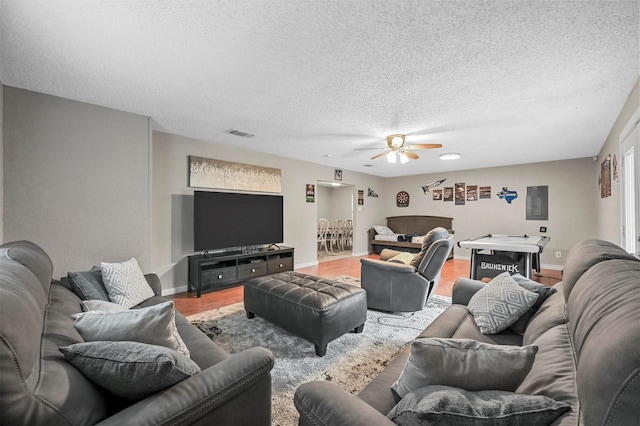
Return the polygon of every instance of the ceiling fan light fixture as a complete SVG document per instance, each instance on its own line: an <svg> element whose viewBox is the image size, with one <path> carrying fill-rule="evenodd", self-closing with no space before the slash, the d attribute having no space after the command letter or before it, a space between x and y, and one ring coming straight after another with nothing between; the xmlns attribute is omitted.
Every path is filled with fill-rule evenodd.
<svg viewBox="0 0 640 426"><path fill-rule="evenodd" d="M388 136L387 139L389 147L394 148L399 148L403 146L405 141L405 135L401 134L394 134Z"/></svg>
<svg viewBox="0 0 640 426"><path fill-rule="evenodd" d="M452 152L450 153L445 153L440 155L439 158L442 160L455 160L460 158L462 156L458 153Z"/></svg>
<svg viewBox="0 0 640 426"><path fill-rule="evenodd" d="M396 152L394 151L390 151L390 152L386 154L386 158L389 163L396 163Z"/></svg>
<svg viewBox="0 0 640 426"><path fill-rule="evenodd" d="M398 156L400 163L401 164L406 164L409 160L408 156L403 152L401 153L399 153Z"/></svg>

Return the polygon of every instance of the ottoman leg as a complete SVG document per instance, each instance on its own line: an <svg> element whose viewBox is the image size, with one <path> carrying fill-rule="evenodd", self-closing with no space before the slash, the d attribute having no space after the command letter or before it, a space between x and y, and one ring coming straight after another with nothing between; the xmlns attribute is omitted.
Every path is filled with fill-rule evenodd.
<svg viewBox="0 0 640 426"><path fill-rule="evenodd" d="M249 311L246 311L246 315L248 319L253 319L255 316L255 314Z"/></svg>
<svg viewBox="0 0 640 426"><path fill-rule="evenodd" d="M323 357L326 353L327 345L322 346L322 347L318 345L315 345L315 351L317 356L319 357Z"/></svg>
<svg viewBox="0 0 640 426"><path fill-rule="evenodd" d="M363 332L364 324L361 324L361 325L353 329L353 332L356 333L361 333Z"/></svg>

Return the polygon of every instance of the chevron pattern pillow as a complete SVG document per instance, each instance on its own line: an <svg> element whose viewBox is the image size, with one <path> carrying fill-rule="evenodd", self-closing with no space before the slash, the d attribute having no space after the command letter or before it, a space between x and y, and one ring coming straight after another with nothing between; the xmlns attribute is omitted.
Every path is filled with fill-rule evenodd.
<svg viewBox="0 0 640 426"><path fill-rule="evenodd" d="M102 276L110 301L124 306L130 308L154 296L154 292L147 282L135 258L133 258L125 262L119 263L109 263L101 262L101 266Z"/></svg>
<svg viewBox="0 0 640 426"><path fill-rule="evenodd" d="M516 321L534 305L539 296L535 293L527 290L522 287L512 278L507 271L494 278L471 298L467 307L472 314L478 327L483 334L495 334L504 330Z"/></svg>

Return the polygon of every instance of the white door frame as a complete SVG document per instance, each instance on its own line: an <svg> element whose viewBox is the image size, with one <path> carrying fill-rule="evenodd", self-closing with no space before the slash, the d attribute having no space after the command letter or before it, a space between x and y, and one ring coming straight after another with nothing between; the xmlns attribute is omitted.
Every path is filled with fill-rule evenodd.
<svg viewBox="0 0 640 426"><path fill-rule="evenodd" d="M638 197L640 186L640 108L638 108L620 134L619 143L619 152L622 171L620 174L621 185L620 200L620 212L621 218L620 241L622 247L626 247L627 239L630 238L635 242L635 249L631 252L640 252L640 197ZM635 188L635 235L629 235L625 228L626 220L626 199L625 195L627 182L626 183L625 172L624 155L630 148L634 148L634 162L635 176L633 176Z"/></svg>

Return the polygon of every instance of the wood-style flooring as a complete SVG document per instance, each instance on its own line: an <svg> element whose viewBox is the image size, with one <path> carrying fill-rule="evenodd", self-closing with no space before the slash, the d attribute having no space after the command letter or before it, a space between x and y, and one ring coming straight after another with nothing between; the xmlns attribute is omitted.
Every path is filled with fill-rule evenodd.
<svg viewBox="0 0 640 426"><path fill-rule="evenodd" d="M234 287L202 294L201 298L197 298L195 292L180 293L169 297L174 301L176 309L184 315L187 316L229 305L243 301L243 286L239 285ZM348 275L360 278L360 257L349 257L330 261L322 262L315 266L296 269L297 272L329 278L333 278L339 275ZM452 259L445 263L442 272L440 282L436 290L436 294L451 297L453 284L458 277L469 277L470 262L466 260ZM539 277L534 275L533 279L546 285L552 285L561 280L560 271L543 269ZM378 258L378 255L370 255L364 257Z"/></svg>

